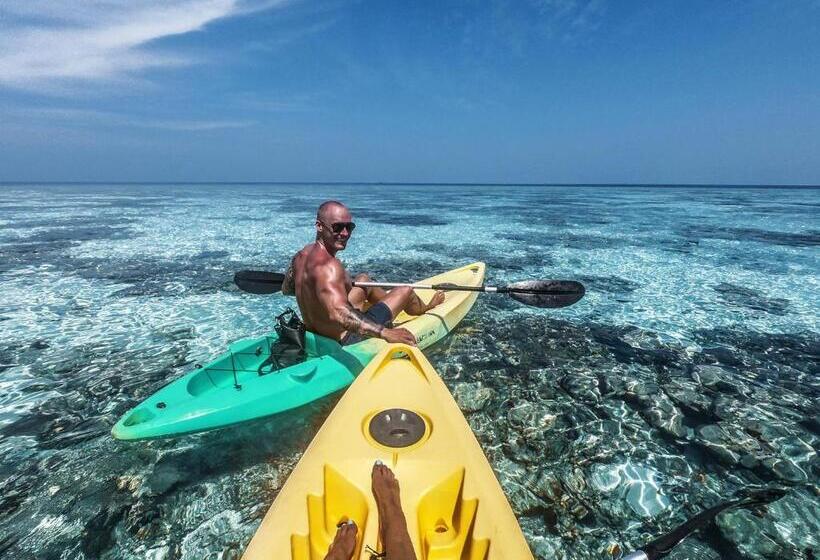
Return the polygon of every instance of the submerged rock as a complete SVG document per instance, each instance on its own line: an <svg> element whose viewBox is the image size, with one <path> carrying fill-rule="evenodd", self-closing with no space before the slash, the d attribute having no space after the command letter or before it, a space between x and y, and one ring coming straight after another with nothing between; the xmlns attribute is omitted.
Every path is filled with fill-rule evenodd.
<svg viewBox="0 0 820 560"><path fill-rule="evenodd" d="M525 436L532 437L539 436L548 431L555 425L557 418L556 414L551 414L546 406L542 402L537 404L527 401L520 401L508 411L507 418L510 425Z"/></svg>
<svg viewBox="0 0 820 560"><path fill-rule="evenodd" d="M763 466L768 469L778 478L785 481L796 483L808 481L808 473L801 468L791 460L786 458L777 458L769 457L762 460Z"/></svg>
<svg viewBox="0 0 820 560"><path fill-rule="evenodd" d="M215 556L220 553L223 558L235 557L242 545L235 536L242 523L242 517L237 511L224 511L205 521L184 537L181 544L181 552L186 557L207 557L208 550Z"/></svg>
<svg viewBox="0 0 820 560"><path fill-rule="evenodd" d="M146 492L154 496L158 496L164 494L183 482L188 480L189 472L176 462L175 457L167 455L158 461L150 475L146 478L144 487Z"/></svg>
<svg viewBox="0 0 820 560"><path fill-rule="evenodd" d="M129 493L133 495L136 495L142 484L142 478L138 475L122 475L116 479L115 483L118 490Z"/></svg>
<svg viewBox="0 0 820 560"><path fill-rule="evenodd" d="M461 410L468 413L477 412L483 409L493 396L494 394L493 390L485 386L479 381L474 383L458 383L453 390L453 395Z"/></svg>
<svg viewBox="0 0 820 560"><path fill-rule="evenodd" d="M743 509L726 511L717 517L716 523L724 537L733 543L743 556L755 560L763 560L779 558L789 558L786 547L778 541L777 531L771 520L758 518L749 511Z"/></svg>
<svg viewBox="0 0 820 560"><path fill-rule="evenodd" d="M674 548L667 558L667 560L721 560L721 555L713 549L698 539L690 537L686 539Z"/></svg>
<svg viewBox="0 0 820 560"><path fill-rule="evenodd" d="M701 388L692 382L678 381L674 383L665 385L664 384L663 389L673 402L685 412L687 416L703 417L709 415L713 404L711 399L701 392Z"/></svg>
<svg viewBox="0 0 820 560"><path fill-rule="evenodd" d="M619 498L624 500L631 510L643 517L653 517L670 507L671 501L661 490L661 477L657 471L649 467L627 463L622 465L597 465L593 471L592 478L593 487L603 494L615 493Z"/></svg>
<svg viewBox="0 0 820 560"><path fill-rule="evenodd" d="M783 298L770 298L757 291L744 286L741 286L723 282L714 287L714 290L721 295L723 300L731 306L742 307L758 311L763 311L775 315L785 315L789 306L789 301Z"/></svg>
<svg viewBox="0 0 820 560"><path fill-rule="evenodd" d="M592 402L597 402L601 400L601 394L599 389L597 376L593 375L585 375L576 372L561 378L560 385L569 393L581 401Z"/></svg>
<svg viewBox="0 0 820 560"><path fill-rule="evenodd" d="M713 407L714 416L721 420L731 421L737 419L741 410L744 408L744 403L741 401L731 397L720 395L714 400Z"/></svg>
<svg viewBox="0 0 820 560"><path fill-rule="evenodd" d="M754 468L763 457L761 446L758 442L740 429L728 424L711 424L699 427L696 432L698 436L696 440L721 461L727 464L734 465L739 463L748 468Z"/></svg>
<svg viewBox="0 0 820 560"><path fill-rule="evenodd" d="M732 374L728 371L718 366L704 365L696 367L692 375L693 379L703 386L716 391L732 394L733 393L738 393L738 383L734 380Z"/></svg>
<svg viewBox="0 0 820 560"><path fill-rule="evenodd" d="M671 400L664 393L658 392L654 396L647 407L643 409L642 414L652 426L660 429L670 435L680 438L686 436L687 431L683 424L683 416Z"/></svg>
<svg viewBox="0 0 820 560"><path fill-rule="evenodd" d="M530 539L529 545L530 544L533 553L537 558L545 560L564 560L566 557L562 549L563 545L560 539L552 538L548 538L541 536Z"/></svg>
<svg viewBox="0 0 820 560"><path fill-rule="evenodd" d="M564 494L563 488L559 480L548 472L544 471L531 479L528 484L528 488L540 498L546 501L555 503L559 502Z"/></svg>
<svg viewBox="0 0 820 560"><path fill-rule="evenodd" d="M507 497L514 512L518 515L525 515L540 512L545 508L545 503L523 485L513 481L509 481L505 485L502 481L502 487Z"/></svg>
<svg viewBox="0 0 820 560"><path fill-rule="evenodd" d="M512 435L504 446L505 452L515 461L519 463L538 464L542 462L544 457L543 452L533 445L529 444L525 438L517 435Z"/></svg>

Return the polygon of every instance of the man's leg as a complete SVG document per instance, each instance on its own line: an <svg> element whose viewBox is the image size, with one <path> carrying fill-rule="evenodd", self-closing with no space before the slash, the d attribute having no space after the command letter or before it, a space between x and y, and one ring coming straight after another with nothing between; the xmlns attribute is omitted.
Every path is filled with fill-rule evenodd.
<svg viewBox="0 0 820 560"><path fill-rule="evenodd" d="M360 311L363 309L365 302L368 302L372 305L379 302L386 296L388 292L381 288L368 288L354 287L348 294L348 299L352 306ZM359 274L354 277L354 282L368 282L372 281L368 274Z"/></svg>
<svg viewBox="0 0 820 560"><path fill-rule="evenodd" d="M412 292L412 296L409 301L407 307L403 310L410 315L418 316L423 314L444 302L445 298L445 293L442 291L438 291L434 293L429 304L424 304L415 292Z"/></svg>
<svg viewBox="0 0 820 560"><path fill-rule="evenodd" d="M361 311L367 301L371 306L382 301L391 309L394 318L402 311L415 316L421 315L444 301L446 295L440 291L435 293L429 304L425 304L411 288L394 288L389 291L379 288L368 288L354 287L348 295L348 299L352 306ZM354 282L369 282L374 281L365 273L354 276Z"/></svg>
<svg viewBox="0 0 820 560"><path fill-rule="evenodd" d="M388 292L377 302L386 304L390 309L394 318L402 311L415 316L421 315L440 304L445 300L445 294L441 291L437 291L434 295L429 304L425 304L410 287L395 287ZM372 304L378 303L371 300Z"/></svg>
<svg viewBox="0 0 820 560"><path fill-rule="evenodd" d="M350 522L342 525L337 529L336 535L328 550L325 560L350 560L355 550L357 528L354 523Z"/></svg>
<svg viewBox="0 0 820 560"><path fill-rule="evenodd" d="M372 491L376 501L378 510L382 544L384 548L383 552L389 560L416 560L416 556L408 533L406 520L401 507L399 485L392 471L378 460L372 470Z"/></svg>

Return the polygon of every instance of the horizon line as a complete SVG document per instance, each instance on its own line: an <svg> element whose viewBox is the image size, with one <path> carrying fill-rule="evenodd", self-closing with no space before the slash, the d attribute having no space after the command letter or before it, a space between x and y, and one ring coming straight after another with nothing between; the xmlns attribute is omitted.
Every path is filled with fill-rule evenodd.
<svg viewBox="0 0 820 560"><path fill-rule="evenodd" d="M419 181L404 182L398 181L7 181L0 181L1 186L16 185L41 185L45 186L66 185L234 185L292 185L296 186L317 185L339 186L350 185L383 186L483 186L556 187L682 187L697 188L720 187L751 188L820 188L820 184L800 183L793 184L785 183L630 183L592 183L508 182L441 182Z"/></svg>

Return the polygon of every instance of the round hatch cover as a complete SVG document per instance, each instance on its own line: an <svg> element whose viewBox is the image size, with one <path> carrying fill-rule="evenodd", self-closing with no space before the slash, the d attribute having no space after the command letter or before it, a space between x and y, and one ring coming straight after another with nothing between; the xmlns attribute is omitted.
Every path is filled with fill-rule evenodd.
<svg viewBox="0 0 820 560"><path fill-rule="evenodd" d="M385 410L375 415L369 422L369 431L372 438L382 445L393 448L404 448L414 444L424 437L426 430L426 425L423 419L416 412L399 408Z"/></svg>

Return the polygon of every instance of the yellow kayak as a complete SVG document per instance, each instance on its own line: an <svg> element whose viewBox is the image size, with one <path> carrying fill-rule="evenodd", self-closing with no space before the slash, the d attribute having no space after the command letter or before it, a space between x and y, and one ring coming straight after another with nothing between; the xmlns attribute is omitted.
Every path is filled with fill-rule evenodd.
<svg viewBox="0 0 820 560"><path fill-rule="evenodd" d="M359 528L354 560L370 560L365 545L381 551L379 540L377 507L371 491L371 470L376 459L391 467L400 485L401 501L418 560L520 560L533 558L512 510L480 446L444 383L419 349L391 343L374 358L346 392L315 437L274 502L244 554L244 560L323 560L340 522L353 520Z"/></svg>

